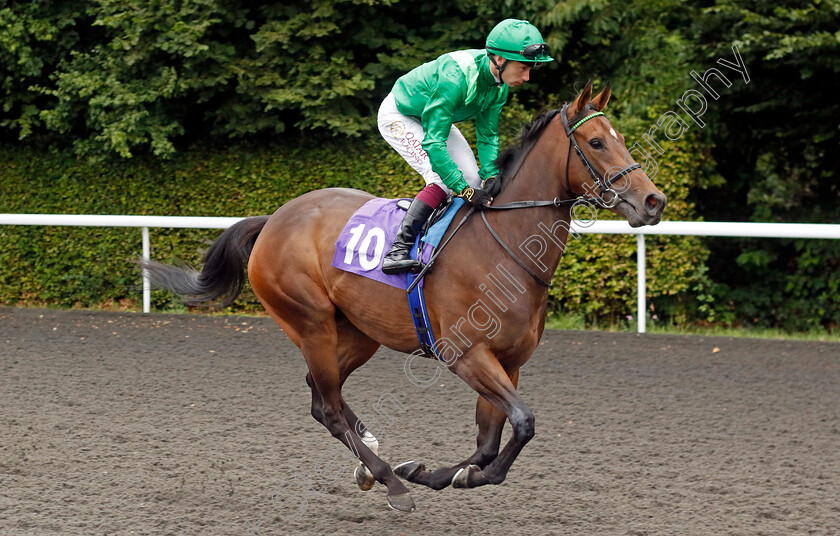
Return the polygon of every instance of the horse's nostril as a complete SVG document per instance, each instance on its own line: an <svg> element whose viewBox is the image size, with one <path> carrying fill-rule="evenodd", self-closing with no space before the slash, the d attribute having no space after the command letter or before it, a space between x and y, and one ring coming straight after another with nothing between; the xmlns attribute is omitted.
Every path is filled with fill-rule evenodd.
<svg viewBox="0 0 840 536"><path fill-rule="evenodd" d="M659 196L655 194L649 194L645 200L645 208L648 214L654 215L661 212L664 208L665 201L664 196Z"/></svg>

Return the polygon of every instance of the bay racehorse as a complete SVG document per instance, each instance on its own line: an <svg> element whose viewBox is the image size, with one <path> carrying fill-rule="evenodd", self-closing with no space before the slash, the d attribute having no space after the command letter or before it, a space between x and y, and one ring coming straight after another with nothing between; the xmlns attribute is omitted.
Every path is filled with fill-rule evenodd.
<svg viewBox="0 0 840 536"><path fill-rule="evenodd" d="M430 471L418 462L406 462L393 469L378 456L377 442L345 402L340 391L348 376L371 358L381 345L410 354L420 347L403 290L331 267L338 235L355 211L372 198L371 194L351 189L325 189L307 193L283 205L272 215L244 219L226 230L206 251L201 272L155 263L144 264L155 284L176 292L193 304L234 301L244 283L244 262L251 286L266 310L300 349L308 367L307 382L312 392L311 414L361 460L355 476L361 489L370 489L376 480L386 486L389 506L402 512L415 509L409 490L399 477L439 490L450 485L463 488L502 483L519 452L534 435L534 414L516 392L520 369L535 351L543 333L550 280L562 256L574 209L601 205L626 218L633 227L659 223L667 199L629 155L623 138L602 114L610 97L609 85L593 99L590 82L572 103L539 116L526 127L518 144L499 158L503 186L490 207L468 219L455 234L425 280L424 289L432 332L438 336L440 355L449 369L477 392L477 447L473 455L454 466ZM490 331L480 309L492 305L502 311L501 321ZM514 433L500 452L501 437L505 421L510 421ZM502 272L512 284L489 287L487 281L499 283Z"/></svg>

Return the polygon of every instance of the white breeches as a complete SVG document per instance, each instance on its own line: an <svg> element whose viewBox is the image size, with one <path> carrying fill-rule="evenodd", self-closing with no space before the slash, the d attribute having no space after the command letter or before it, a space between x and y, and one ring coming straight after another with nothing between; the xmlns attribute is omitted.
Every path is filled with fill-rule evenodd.
<svg viewBox="0 0 840 536"><path fill-rule="evenodd" d="M425 137L423 127L419 120L404 115L397 109L394 95L390 92L380 106L378 113L378 127L381 134L385 139L424 179L427 184L436 184L449 193L450 191L433 170L427 154L423 149L421 145ZM474 188L481 188L481 182L477 162L471 147L457 127L453 123L447 142L447 150L463 175L466 182Z"/></svg>

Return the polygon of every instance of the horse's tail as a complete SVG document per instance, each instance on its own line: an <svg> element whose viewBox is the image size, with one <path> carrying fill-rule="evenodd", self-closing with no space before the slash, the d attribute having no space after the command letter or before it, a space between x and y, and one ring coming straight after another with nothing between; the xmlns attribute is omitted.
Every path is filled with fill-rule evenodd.
<svg viewBox="0 0 840 536"><path fill-rule="evenodd" d="M149 261L140 263L147 271L153 286L167 289L179 295L187 305L199 305L218 302L225 307L235 300L242 290L246 278L245 267L259 233L267 223L269 216L259 216L244 219L224 231L211 245L204 255L201 273L188 267L183 268Z"/></svg>

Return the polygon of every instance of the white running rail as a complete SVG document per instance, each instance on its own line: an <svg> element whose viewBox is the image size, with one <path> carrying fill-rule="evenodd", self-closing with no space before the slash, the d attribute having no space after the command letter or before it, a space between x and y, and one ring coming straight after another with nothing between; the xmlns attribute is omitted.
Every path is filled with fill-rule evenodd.
<svg viewBox="0 0 840 536"><path fill-rule="evenodd" d="M638 333L646 333L646 284L645 235L677 235L774 238L840 239L840 224L777 223L702 222L665 221L653 226L633 228L625 221L609 221L599 220L588 226L572 225L572 231L583 234L628 234L637 236L637 307ZM142 229L142 255L144 260L150 260L149 228L191 228L224 229L243 219L239 217L187 217L165 216L37 214L0 214L0 225L76 226L117 227L133 227ZM148 275L143 273L143 309L146 314L150 311L150 284Z"/></svg>

